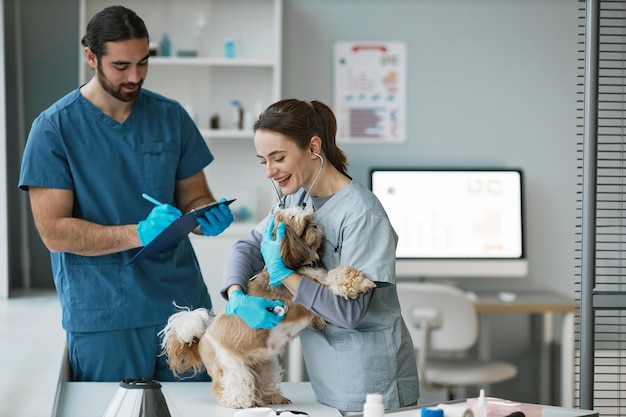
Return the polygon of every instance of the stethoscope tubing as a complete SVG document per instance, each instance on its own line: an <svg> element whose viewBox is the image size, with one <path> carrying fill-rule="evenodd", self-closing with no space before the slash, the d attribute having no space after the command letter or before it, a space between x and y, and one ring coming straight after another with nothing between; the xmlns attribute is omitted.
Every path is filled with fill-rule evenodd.
<svg viewBox="0 0 626 417"><path fill-rule="evenodd" d="M310 197L310 194L318 179L321 173L324 166L324 161L323 157L319 154L314 152L310 152L314 155L320 159L320 166L310 186L307 191L303 200L300 206L304 209ZM281 195L275 182L273 179L269 178L274 190L275 194L279 207L281 210L285 208L285 196L281 196Z"/></svg>

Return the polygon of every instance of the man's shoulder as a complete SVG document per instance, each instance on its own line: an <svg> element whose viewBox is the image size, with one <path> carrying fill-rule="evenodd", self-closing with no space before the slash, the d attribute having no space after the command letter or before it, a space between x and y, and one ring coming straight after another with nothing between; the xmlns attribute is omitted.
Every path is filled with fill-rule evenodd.
<svg viewBox="0 0 626 417"><path fill-rule="evenodd" d="M140 93L145 101L152 103L164 106L173 106L177 107L181 105L179 102L173 99L164 96L151 90L146 89L142 88Z"/></svg>
<svg viewBox="0 0 626 417"><path fill-rule="evenodd" d="M42 112L41 115L44 117L49 117L53 115L63 111L70 107L80 99L80 93L79 89L74 89L59 99Z"/></svg>

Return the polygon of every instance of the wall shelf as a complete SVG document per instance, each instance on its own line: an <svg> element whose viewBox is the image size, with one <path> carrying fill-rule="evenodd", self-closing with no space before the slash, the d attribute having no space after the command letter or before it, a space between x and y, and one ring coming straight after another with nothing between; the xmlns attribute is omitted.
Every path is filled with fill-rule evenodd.
<svg viewBox="0 0 626 417"><path fill-rule="evenodd" d="M205 57L173 57L151 56L148 63L152 66L188 66L221 67L248 67L252 68L257 67L265 67L270 68L274 67L275 63L273 60L269 60L248 58L227 58Z"/></svg>
<svg viewBox="0 0 626 417"><path fill-rule="evenodd" d="M252 140L253 136L252 132L248 130L226 129L200 129L201 133L205 139L231 139Z"/></svg>

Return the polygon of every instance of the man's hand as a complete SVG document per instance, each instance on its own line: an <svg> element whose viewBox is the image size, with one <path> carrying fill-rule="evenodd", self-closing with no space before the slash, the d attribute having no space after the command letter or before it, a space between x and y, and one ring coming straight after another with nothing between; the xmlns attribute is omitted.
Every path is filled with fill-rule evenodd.
<svg viewBox="0 0 626 417"><path fill-rule="evenodd" d="M144 220L139 222L137 228L137 232L142 245L145 246L149 243L167 227L182 215L181 211L174 207L168 204L162 204L153 208L148 217Z"/></svg>
<svg viewBox="0 0 626 417"><path fill-rule="evenodd" d="M204 236L216 236L222 233L227 228L228 228L234 219L232 212L227 204L220 204L205 212L203 217L199 217L197 221L200 225L200 230ZM218 201L221 203L227 200L223 198Z"/></svg>

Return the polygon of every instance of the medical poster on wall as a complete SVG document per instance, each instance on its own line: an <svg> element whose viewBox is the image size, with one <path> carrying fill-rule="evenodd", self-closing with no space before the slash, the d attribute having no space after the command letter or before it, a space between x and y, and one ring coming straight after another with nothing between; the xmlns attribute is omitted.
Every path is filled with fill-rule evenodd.
<svg viewBox="0 0 626 417"><path fill-rule="evenodd" d="M334 50L334 109L338 124L337 141L345 143L403 143L406 139L406 43L398 41L388 42L359 42L337 41Z"/></svg>

